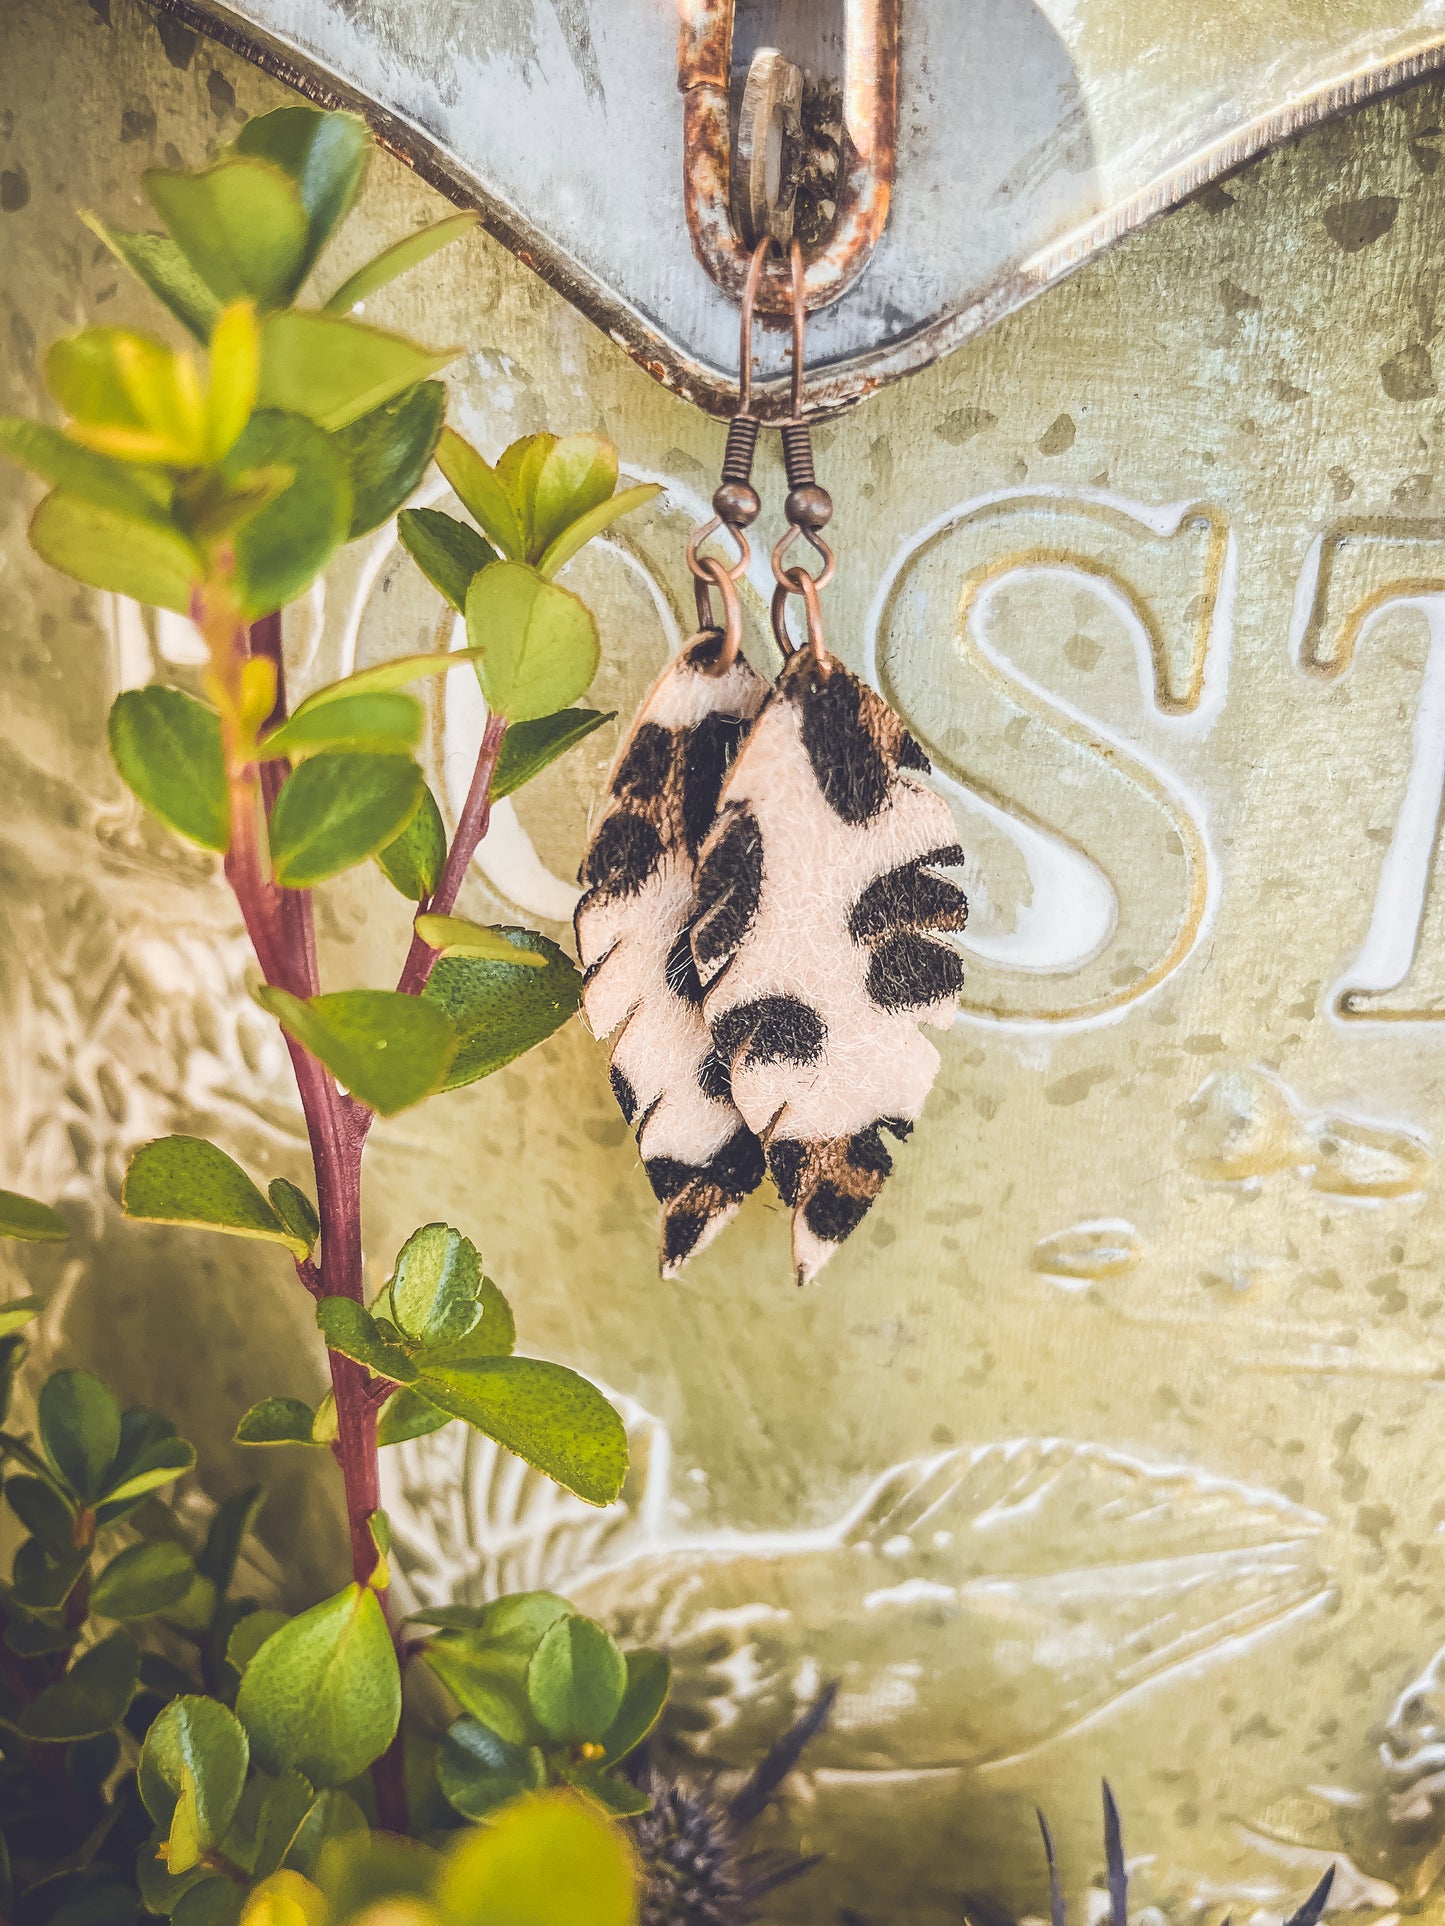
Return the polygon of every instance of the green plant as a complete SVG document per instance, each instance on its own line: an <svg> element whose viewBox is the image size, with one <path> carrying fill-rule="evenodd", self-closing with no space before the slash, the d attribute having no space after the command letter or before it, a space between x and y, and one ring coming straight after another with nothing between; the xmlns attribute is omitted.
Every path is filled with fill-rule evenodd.
<svg viewBox="0 0 1445 1926"><path fill-rule="evenodd" d="M315 1198L285 1178L262 1187L219 1146L184 1135L149 1142L130 1161L121 1200L129 1217L225 1232L278 1246L315 1302L332 1381L321 1408L268 1397L241 1417L241 1442L329 1447L342 1470L353 1582L293 1621L234 1606L220 1553L191 1542L151 1491L190 1468L191 1452L159 1418L125 1413L84 1373L59 1373L40 1392L40 1449L8 1436L10 1504L30 1529L7 1599L6 1654L53 1674L0 1709L24 1774L72 1770L48 1745L94 1745L106 1781L123 1755L118 1720L139 1737L164 1653L94 1626L118 1600L144 1604L167 1639L191 1637L200 1673L174 1674L145 1736L137 1783L169 1870L148 1861L144 1899L190 1925L236 1917L248 1888L276 1868L307 1871L281 1841L374 1823L392 1834L492 1812L506 1796L561 1783L616 1815L639 1803L611 1769L655 1720L667 1687L665 1660L630 1654L551 1595L532 1594L448 1619L420 1649L463 1709L421 1773L400 1737L403 1665L419 1641L388 1616L388 1529L380 1504L378 1448L461 1419L596 1505L616 1497L627 1467L623 1423L598 1390L564 1365L516 1355L514 1316L468 1237L438 1222L408 1237L377 1300L364 1301L360 1211L362 1157L373 1119L484 1077L554 1032L579 1005L575 965L537 931L476 926L453 912L494 798L524 784L608 718L579 706L599 661L594 617L554 576L588 539L657 491L618 488L616 450L595 435L525 437L491 465L443 424L447 391L434 377L453 357L357 320L355 305L471 225L462 215L398 242L316 302L326 245L357 196L372 143L357 118L296 105L248 122L233 145L200 171L150 170L143 183L164 232L126 235L88 222L206 353L120 328L92 328L53 344L44 367L64 425L0 420L0 447L49 485L29 527L36 552L78 581L189 615L208 647L198 684L126 691L109 716L110 751L126 785L171 830L219 856L260 967L255 999L282 1027L311 1142ZM343 545L399 512L400 539L467 624L466 650L388 660L289 703L279 615ZM395 987L324 989L318 977L312 890L371 860L414 909ZM415 755L424 717L411 685L455 669L477 674L489 712L468 795L450 840ZM401 510L434 457L476 525L428 509ZM33 1240L65 1233L47 1207L1 1194L0 1232ZM89 1694L93 1733L37 1731L43 1707ZM129 1542L94 1573L97 1534L118 1529ZM226 1527L238 1545L251 1516L241 1499ZM106 1796L105 1813L137 1816L130 1795Z"/></svg>

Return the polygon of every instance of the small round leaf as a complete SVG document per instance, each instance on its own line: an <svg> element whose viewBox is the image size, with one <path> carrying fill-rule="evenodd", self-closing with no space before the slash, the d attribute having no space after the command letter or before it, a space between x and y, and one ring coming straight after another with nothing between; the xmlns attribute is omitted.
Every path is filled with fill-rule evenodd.
<svg viewBox="0 0 1445 1926"><path fill-rule="evenodd" d="M527 1694L533 1713L549 1736L562 1743L601 1742L623 1705L627 1681L627 1664L616 1644L601 1626L579 1614L558 1620L546 1634L533 1655L527 1673Z"/></svg>

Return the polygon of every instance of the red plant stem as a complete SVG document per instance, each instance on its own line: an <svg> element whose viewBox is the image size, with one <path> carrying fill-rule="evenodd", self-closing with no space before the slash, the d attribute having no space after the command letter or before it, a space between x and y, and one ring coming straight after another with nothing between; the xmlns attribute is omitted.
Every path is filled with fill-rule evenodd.
<svg viewBox="0 0 1445 1926"><path fill-rule="evenodd" d="M283 1030L305 1117L312 1155L321 1228L319 1265L304 1259L297 1267L302 1284L317 1298L339 1294L364 1303L361 1233L361 1161L373 1113L340 1092L327 1070ZM260 817L268 817L290 769L282 758L231 771L231 844L225 867L266 981L302 998L318 994L319 980L311 893L285 890L268 881L260 847ZM364 1367L328 1349L337 1420L334 1451L343 1476L354 1578L359 1585L368 1584L378 1558L369 1520L381 1504L376 1420L390 1388L381 1386ZM436 889L423 908L434 913L450 913L489 821L491 784L505 732L505 718L488 718L469 792ZM406 1831L407 1813L401 1735L371 1769L380 1825L387 1830ZM241 645L274 663L277 695L266 728L276 728L287 716L280 614L253 623ZM439 953L415 935L397 988L404 994L421 994ZM395 1627L399 1663L404 1657Z"/></svg>
<svg viewBox="0 0 1445 1926"><path fill-rule="evenodd" d="M490 826L491 784L506 729L506 719L492 714L487 721L470 787L436 891L420 909L428 913L446 915L452 911L476 849ZM397 986L401 994L416 995L424 988L439 953L415 934Z"/></svg>

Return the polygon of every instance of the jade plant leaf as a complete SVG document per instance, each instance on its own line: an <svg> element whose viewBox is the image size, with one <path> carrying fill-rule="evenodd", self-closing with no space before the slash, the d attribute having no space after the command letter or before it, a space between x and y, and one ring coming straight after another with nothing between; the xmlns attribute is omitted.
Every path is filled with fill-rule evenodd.
<svg viewBox="0 0 1445 1926"><path fill-rule="evenodd" d="M611 442L593 435L579 434L558 439L537 470L531 505L530 536L534 560L566 528L596 509L613 496L618 477L617 450Z"/></svg>
<svg viewBox="0 0 1445 1926"><path fill-rule="evenodd" d="M549 1791L530 1794L498 1812L489 1824L466 1833L449 1856L438 1887L440 1906L449 1919L506 1921L506 1926L572 1926L584 1919L588 1926L631 1926L637 1915L638 1872L630 1837L593 1804L567 1791Z"/></svg>
<svg viewBox="0 0 1445 1926"><path fill-rule="evenodd" d="M94 214L83 210L79 217L126 268L202 343L207 342L221 305L216 296L196 272L171 236L147 232L134 233L111 229Z"/></svg>
<svg viewBox="0 0 1445 1926"><path fill-rule="evenodd" d="M341 429L333 439L349 469L353 501L349 540L380 526L401 508L421 481L437 445L445 415L446 389L440 382L423 380Z"/></svg>
<svg viewBox="0 0 1445 1926"><path fill-rule="evenodd" d="M402 692L366 692L347 695L332 702L297 713L261 741L259 752L263 760L285 757L295 760L323 749L347 749L394 755L409 753L420 740L424 719L420 702Z"/></svg>
<svg viewBox="0 0 1445 1926"><path fill-rule="evenodd" d="M106 1476L121 1449L121 1412L113 1395L97 1378L82 1370L70 1369L53 1373L42 1387L37 1402L38 1431L45 1456L62 1483L82 1501L93 1501L103 1493Z"/></svg>
<svg viewBox="0 0 1445 1926"><path fill-rule="evenodd" d="M339 750L318 752L294 770L283 785L275 803L270 826L273 871L278 881L290 888L308 888L367 859L394 841L420 806L426 784L410 756Z"/></svg>
<svg viewBox="0 0 1445 1926"><path fill-rule="evenodd" d="M398 518L398 537L421 569L453 608L463 613L472 578L498 558L496 552L472 527L441 511L429 508L404 509Z"/></svg>
<svg viewBox="0 0 1445 1926"><path fill-rule="evenodd" d="M310 1446L313 1442L314 1413L312 1407L298 1399L277 1396L264 1399L251 1406L239 1420L234 1434L235 1442L257 1446L299 1443Z"/></svg>
<svg viewBox="0 0 1445 1926"><path fill-rule="evenodd" d="M404 1349L386 1339L370 1313L350 1299L337 1295L321 1299L317 1306L317 1323L329 1347L365 1366L381 1377L400 1383L409 1383L417 1376L417 1368Z"/></svg>
<svg viewBox="0 0 1445 1926"><path fill-rule="evenodd" d="M46 1688L24 1708L17 1723L25 1737L55 1743L81 1740L109 1730L122 1718L135 1692L140 1654L127 1633L118 1630L83 1653L60 1680Z"/></svg>
<svg viewBox="0 0 1445 1926"><path fill-rule="evenodd" d="M320 1235L320 1225L316 1210L309 1197L294 1184L283 1177L270 1180L267 1189L268 1200L286 1227L297 1238L304 1241L308 1251L314 1247Z"/></svg>
<svg viewBox="0 0 1445 1926"><path fill-rule="evenodd" d="M472 1425L591 1504L606 1505L616 1498L625 1476L628 1456L626 1434L621 1418L597 1389L578 1374L558 1364L516 1356L440 1365L426 1358L415 1388L429 1402Z"/></svg>
<svg viewBox="0 0 1445 1926"><path fill-rule="evenodd" d="M449 955L479 958L509 965L541 969L548 967L548 958L541 952L522 948L512 940L514 931L479 925L453 915L421 914L414 920L416 932L428 946Z"/></svg>
<svg viewBox="0 0 1445 1926"><path fill-rule="evenodd" d="M295 1769L316 1787L340 1786L361 1774L390 1744L400 1720L401 1690L396 1656L382 1609L374 1591L354 1584L279 1628L262 1646L245 1670L235 1709L248 1732L254 1757L264 1770L277 1774Z"/></svg>
<svg viewBox="0 0 1445 1926"><path fill-rule="evenodd" d="M567 707L583 694L596 673L601 653L595 620L581 599L520 563L499 562L475 576L467 593L466 618L469 643L479 651L477 672L489 710L513 723L537 719Z"/></svg>
<svg viewBox="0 0 1445 1926"><path fill-rule="evenodd" d="M466 1336L481 1319L482 1264L473 1243L448 1225L433 1222L412 1233L398 1254L386 1295L392 1320L405 1337L430 1347Z"/></svg>
<svg viewBox="0 0 1445 1926"><path fill-rule="evenodd" d="M640 1648L626 1653L626 1684L621 1705L601 1741L605 1748L602 1766L615 1765L636 1748L655 1727L666 1702L671 1683L671 1663L664 1653L648 1648Z"/></svg>
<svg viewBox="0 0 1445 1926"><path fill-rule="evenodd" d="M521 1795L541 1789L547 1783L544 1757L537 1747L510 1743L475 1717L467 1716L454 1722L442 1740L436 1759L437 1782L444 1797L463 1816L477 1821Z"/></svg>
<svg viewBox="0 0 1445 1926"><path fill-rule="evenodd" d="M305 418L305 412L263 408L251 416L246 428L227 455L222 472L236 486L252 471L276 467L290 472L290 483L238 528L234 540L237 590L244 614L253 618L273 611L302 594L347 536L353 511L351 481L345 459L333 440Z"/></svg>
<svg viewBox="0 0 1445 1926"><path fill-rule="evenodd" d="M383 873L399 892L413 902L424 902L432 895L442 874L447 852L447 838L439 808L429 788L424 788L420 805L400 835L377 852L376 860Z"/></svg>
<svg viewBox="0 0 1445 1926"><path fill-rule="evenodd" d="M556 1621L537 1646L527 1670L527 1690L530 1709L550 1739L567 1744L600 1743L622 1708L627 1682L627 1665L619 1648L602 1626L578 1613Z"/></svg>
<svg viewBox="0 0 1445 1926"><path fill-rule="evenodd" d="M180 690L155 685L122 693L111 707L108 728L111 755L122 778L141 803L177 832L205 848L224 853L230 840L230 805L223 753L220 717L214 710Z"/></svg>
<svg viewBox="0 0 1445 1926"><path fill-rule="evenodd" d="M0 418L0 451L36 474L50 486L91 505L111 509L127 517L152 521L163 527L170 526L171 482L160 470L119 459L82 446L57 429L41 423L13 417Z"/></svg>
<svg viewBox="0 0 1445 1926"><path fill-rule="evenodd" d="M439 468L494 549L503 557L520 561L526 557L526 530L497 471L452 429L444 430L435 455Z"/></svg>
<svg viewBox="0 0 1445 1926"><path fill-rule="evenodd" d="M381 1115L393 1115L442 1087L457 1044L456 1033L444 1010L429 1002L390 991L365 989L330 993L303 1001L279 989L263 985L255 991L257 1001L273 1015L301 1045L326 1066L349 1093Z"/></svg>
<svg viewBox="0 0 1445 1926"><path fill-rule="evenodd" d="M402 337L351 320L312 312L291 311L269 316L263 326L260 405L305 415L327 432L341 430L448 365L461 352L457 349L429 350Z"/></svg>
<svg viewBox="0 0 1445 1926"><path fill-rule="evenodd" d="M432 1433L453 1421L450 1413L441 1411L421 1397L409 1386L402 1385L383 1406L378 1417L378 1445L382 1447L405 1442Z"/></svg>
<svg viewBox="0 0 1445 1926"><path fill-rule="evenodd" d="M358 115L298 105L279 108L248 120L234 142L233 152L272 163L295 184L306 218L306 238L295 285L302 281L325 243L351 209L364 176L372 143L365 123Z"/></svg>
<svg viewBox="0 0 1445 1926"><path fill-rule="evenodd" d="M149 520L97 505L60 488L45 496L32 517L29 533L31 547L53 567L87 585L121 594L147 605L189 613L193 585L201 581L203 570L194 549L180 533Z"/></svg>
<svg viewBox="0 0 1445 1926"><path fill-rule="evenodd" d="M150 1221L177 1223L281 1243L296 1256L306 1256L310 1246L293 1232L242 1169L219 1148L202 1139L180 1135L152 1140L137 1151L128 1167L122 1189L122 1209L129 1216Z"/></svg>
<svg viewBox="0 0 1445 1926"><path fill-rule="evenodd" d="M505 733L493 776L490 793L494 801L514 792L604 724L615 719L616 712L600 712L573 707L526 722L512 724Z"/></svg>
<svg viewBox="0 0 1445 1926"><path fill-rule="evenodd" d="M188 1593L196 1572L190 1556L183 1546L171 1540L154 1540L127 1547L110 1560L93 1582L89 1608L98 1615L124 1621L151 1616L176 1604Z"/></svg>
<svg viewBox="0 0 1445 1926"><path fill-rule="evenodd" d="M192 1788L193 1815L200 1847L218 1847L235 1817L245 1786L250 1760L250 1748L246 1731L233 1712L213 1698L187 1694L172 1700L157 1716L146 1735L138 1770L138 1787L146 1810L159 1828L170 1827L187 1778Z"/></svg>
<svg viewBox="0 0 1445 1926"><path fill-rule="evenodd" d="M295 184L282 169L264 160L236 155L197 173L152 169L143 176L145 190L169 234L196 273L222 304L249 297L265 308L289 301L303 275L309 242L308 217Z"/></svg>
<svg viewBox="0 0 1445 1926"><path fill-rule="evenodd" d="M638 484L613 496L561 530L538 558L536 565L541 576L550 579L589 541L618 519L642 506L661 492L659 484Z"/></svg>
<svg viewBox="0 0 1445 1926"><path fill-rule="evenodd" d="M70 1233L64 1219L48 1205L15 1192L0 1189L0 1236L26 1241L41 1242L65 1241Z"/></svg>
<svg viewBox="0 0 1445 1926"><path fill-rule="evenodd" d="M493 1073L551 1035L576 1012L580 999L580 976L570 958L548 939L532 931L518 928L502 931L515 948L525 949L548 959L545 970L469 957L442 957L434 967L422 998L446 1011L460 1041L442 1088L457 1089Z"/></svg>
<svg viewBox="0 0 1445 1926"><path fill-rule="evenodd" d="M322 311L333 314L346 314L387 283L421 263L474 228L479 218L475 212L467 211L447 218L399 240L380 252L345 280L325 301Z"/></svg>

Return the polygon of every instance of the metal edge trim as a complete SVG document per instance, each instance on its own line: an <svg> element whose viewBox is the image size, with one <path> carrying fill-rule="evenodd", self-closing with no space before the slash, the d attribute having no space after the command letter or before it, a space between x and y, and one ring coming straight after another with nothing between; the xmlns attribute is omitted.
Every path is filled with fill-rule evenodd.
<svg viewBox="0 0 1445 1926"><path fill-rule="evenodd" d="M1002 320L1117 243L1250 161L1339 116L1445 69L1444 31L1410 53L1350 77L1327 83L1216 142L1104 215L1085 222L1039 251L983 295L877 350L833 363L809 384L810 414L839 414L884 387L930 365ZM462 173L430 136L404 117L367 99L289 45L240 20L219 0L145 0L148 5L231 51L321 106L354 110L366 118L381 145L456 205L477 211L482 227L619 346L664 388L718 416L730 414L736 400L735 378L694 359L597 278L580 268L512 208L487 195L486 184ZM787 411L787 377L756 384L758 398Z"/></svg>

